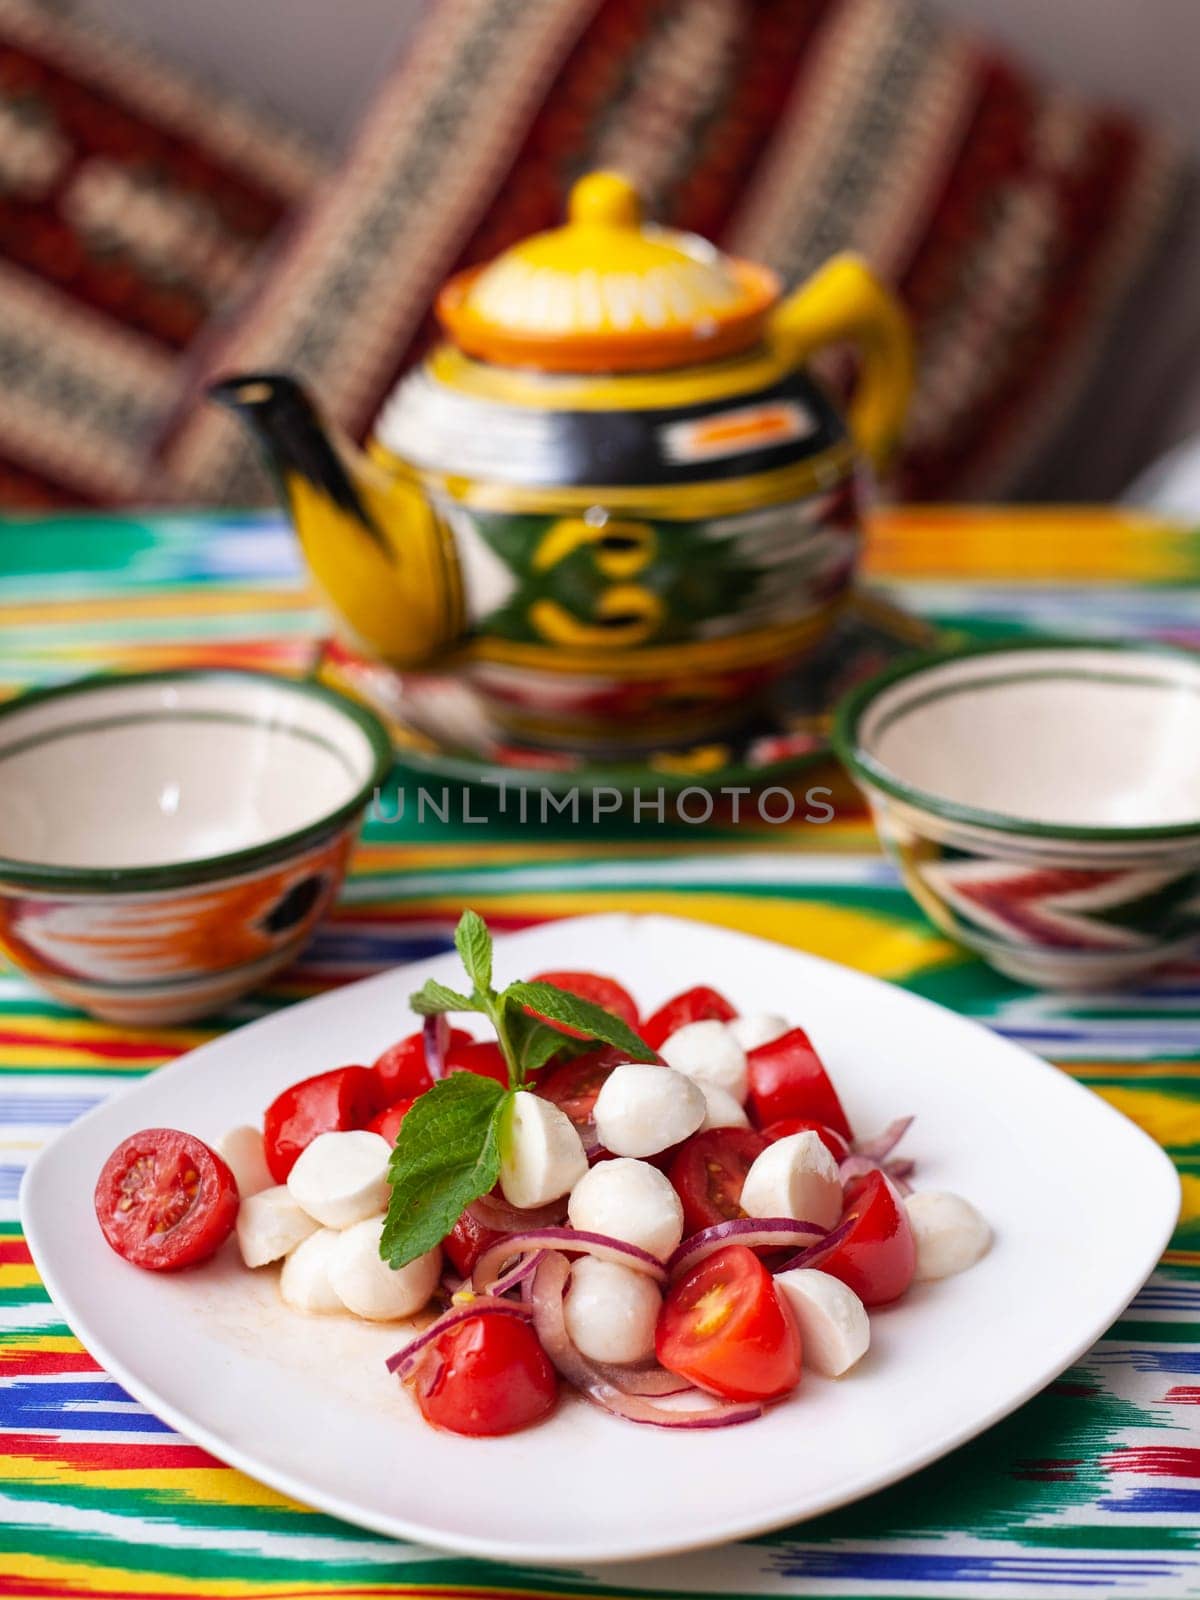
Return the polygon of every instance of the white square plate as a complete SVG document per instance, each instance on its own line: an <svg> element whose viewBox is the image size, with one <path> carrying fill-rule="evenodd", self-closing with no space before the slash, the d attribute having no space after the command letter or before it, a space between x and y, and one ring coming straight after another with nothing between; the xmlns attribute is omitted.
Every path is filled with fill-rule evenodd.
<svg viewBox="0 0 1200 1600"><path fill-rule="evenodd" d="M743 1010L778 1010L810 1030L858 1130L871 1133L902 1113L917 1115L903 1152L916 1157L918 1185L961 1191L979 1206L996 1230L992 1252L968 1274L913 1290L900 1305L873 1315L873 1348L860 1367L838 1383L806 1374L798 1393L752 1425L712 1433L673 1433L622 1423L572 1396L546 1424L506 1439L473 1441L430 1430L382 1361L401 1341L393 1328L292 1314L278 1299L274 1272L246 1273L230 1246L204 1268L162 1278L128 1266L104 1245L92 1212L93 1180L113 1146L141 1126L175 1125L211 1141L231 1124L253 1121L285 1084L342 1063L368 1060L412 1026L406 996L428 976L458 981L453 954L392 971L246 1026L157 1072L71 1126L31 1167L22 1192L25 1225L34 1258L53 1298L84 1344L135 1397L219 1457L287 1494L369 1529L479 1556L536 1564L600 1563L669 1554L769 1530L843 1505L926 1465L1015 1409L1083 1353L1127 1305L1161 1255L1179 1211L1179 1181L1165 1154L1131 1123L1052 1067L969 1021L886 984L792 950L699 923L660 917L594 916L547 925L498 942L498 982L550 968L588 968L617 975L647 1011L688 985L712 982Z"/></svg>

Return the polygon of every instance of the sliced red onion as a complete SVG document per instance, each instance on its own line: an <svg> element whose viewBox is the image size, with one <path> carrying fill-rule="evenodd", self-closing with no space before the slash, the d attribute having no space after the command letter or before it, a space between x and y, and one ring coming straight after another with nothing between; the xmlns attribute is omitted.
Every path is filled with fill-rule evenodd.
<svg viewBox="0 0 1200 1600"><path fill-rule="evenodd" d="M887 1163L883 1170L900 1196L905 1197L913 1192L913 1186L909 1180L915 1169L915 1162L909 1161L897 1161Z"/></svg>
<svg viewBox="0 0 1200 1600"><path fill-rule="evenodd" d="M513 1234L526 1232L531 1229L559 1224L563 1219L566 1211L565 1198L537 1208L521 1209L512 1206L498 1196L490 1193L477 1198L467 1208L476 1222L481 1226L495 1232Z"/></svg>
<svg viewBox="0 0 1200 1600"><path fill-rule="evenodd" d="M877 1135L869 1139L856 1141L853 1147L853 1156L861 1156L870 1159L874 1165L880 1165L905 1135L915 1119L910 1115L895 1120Z"/></svg>
<svg viewBox="0 0 1200 1600"><path fill-rule="evenodd" d="M449 1041L450 1025L444 1014L426 1016L423 1026L423 1042L426 1065L431 1079L436 1082L445 1077L445 1056Z"/></svg>
<svg viewBox="0 0 1200 1600"><path fill-rule="evenodd" d="M530 1318L531 1308L518 1301L500 1300L492 1296L474 1296L469 1302L452 1306L411 1342L386 1360L387 1370L404 1378L410 1375L422 1353L441 1335L453 1327L475 1316L505 1314L524 1319Z"/></svg>
<svg viewBox="0 0 1200 1600"><path fill-rule="evenodd" d="M695 1387L686 1380L657 1365L639 1368L600 1363L594 1363L595 1370L599 1376L627 1395L662 1398L671 1395L687 1393Z"/></svg>
<svg viewBox="0 0 1200 1600"><path fill-rule="evenodd" d="M682 1243L668 1260L667 1267L672 1281L729 1243L738 1243L752 1249L761 1248L786 1250L806 1246L824 1236L828 1230L813 1223L785 1218L737 1218L718 1223L696 1233Z"/></svg>
<svg viewBox="0 0 1200 1600"><path fill-rule="evenodd" d="M481 1291L493 1282L506 1261L515 1255L525 1255L538 1250L568 1251L590 1255L638 1270L660 1282L666 1280L666 1269L659 1259L641 1248L609 1236L565 1227L548 1227L511 1235L491 1246L479 1259L474 1267L473 1284Z"/></svg>
<svg viewBox="0 0 1200 1600"><path fill-rule="evenodd" d="M901 1159L893 1161L882 1161L856 1151L839 1164L839 1176L843 1184L868 1175L875 1170L883 1171L897 1186L904 1185L902 1192L912 1192L908 1182L916 1168L916 1162L910 1159Z"/></svg>
<svg viewBox="0 0 1200 1600"><path fill-rule="evenodd" d="M606 1373L612 1369L601 1369L584 1357L570 1338L565 1325L563 1294L571 1268L561 1254L551 1251L545 1256L536 1273L533 1292L533 1326L548 1357L562 1376L589 1399L611 1413L635 1423L655 1425L671 1429L693 1430L725 1427L757 1419L764 1409L760 1404L716 1401L703 1409L680 1411L655 1406L645 1395L628 1392L618 1387Z"/></svg>
<svg viewBox="0 0 1200 1600"><path fill-rule="evenodd" d="M857 1219L853 1217L847 1217L825 1235L819 1242L808 1247L782 1264L775 1272L781 1272L804 1267L818 1267L821 1260L847 1237Z"/></svg>
<svg viewBox="0 0 1200 1600"><path fill-rule="evenodd" d="M501 1297L509 1291L525 1284L532 1276L540 1262L543 1252L537 1251L521 1257L516 1266L482 1291L494 1297Z"/></svg>

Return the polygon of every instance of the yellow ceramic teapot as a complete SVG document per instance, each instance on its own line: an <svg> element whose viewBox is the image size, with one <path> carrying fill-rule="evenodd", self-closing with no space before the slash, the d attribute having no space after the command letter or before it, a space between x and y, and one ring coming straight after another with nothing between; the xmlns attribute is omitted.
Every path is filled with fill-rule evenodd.
<svg viewBox="0 0 1200 1600"><path fill-rule="evenodd" d="M911 338L902 310L857 257L838 256L788 298L768 268L721 254L701 239L644 223L637 192L616 173L594 172L573 187L566 226L532 237L444 285L436 308L449 339L399 384L382 411L366 455L327 433L307 396L289 377L258 373L224 380L213 393L245 418L262 443L312 571L354 647L397 668L465 671L513 738L582 748L635 749L700 738L742 718L770 683L801 661L831 622L853 578L858 546L858 463L885 461L897 438L912 380ZM803 364L816 347L844 341L858 345L862 371L846 424Z"/></svg>

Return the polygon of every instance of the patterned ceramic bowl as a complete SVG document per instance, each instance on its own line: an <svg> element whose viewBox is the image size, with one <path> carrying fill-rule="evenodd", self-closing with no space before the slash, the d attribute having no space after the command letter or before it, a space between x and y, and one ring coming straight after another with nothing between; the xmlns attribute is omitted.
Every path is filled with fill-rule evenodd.
<svg viewBox="0 0 1200 1600"><path fill-rule="evenodd" d="M1153 968L1188 955L1200 944L1200 656L1158 647L1079 642L1031 641L909 658L856 689L839 707L834 745L869 801L882 842L896 861L911 892L938 927L1014 978L1048 988L1091 988L1131 983Z"/></svg>
<svg viewBox="0 0 1200 1600"><path fill-rule="evenodd" d="M217 1010L293 959L340 888L362 813L391 763L389 740L377 718L354 702L324 687L251 672L198 671L96 678L24 696L0 706L0 946L15 964L64 1001L116 1022L150 1025L180 1022Z"/></svg>

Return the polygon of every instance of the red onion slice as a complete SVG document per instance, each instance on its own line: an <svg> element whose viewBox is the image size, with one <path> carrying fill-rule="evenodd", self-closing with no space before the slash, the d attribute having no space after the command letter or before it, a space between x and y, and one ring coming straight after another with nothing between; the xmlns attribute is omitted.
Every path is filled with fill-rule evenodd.
<svg viewBox="0 0 1200 1600"><path fill-rule="evenodd" d="M497 1195L489 1193L476 1199L467 1208L476 1222L481 1226L497 1233L518 1234L533 1229L562 1223L566 1211L565 1199L553 1202L541 1207L522 1210L514 1207Z"/></svg>
<svg viewBox="0 0 1200 1600"><path fill-rule="evenodd" d="M666 1396L687 1393L695 1388L688 1381L658 1366L635 1368L593 1362L596 1373L626 1395L661 1398Z"/></svg>
<svg viewBox="0 0 1200 1600"><path fill-rule="evenodd" d="M426 1016L422 1031L426 1066L431 1079L436 1082L445 1077L445 1056L449 1041L450 1024L444 1014Z"/></svg>
<svg viewBox="0 0 1200 1600"><path fill-rule="evenodd" d="M752 1249L759 1248L787 1250L805 1247L824 1236L828 1230L813 1223L785 1218L736 1218L713 1225L694 1234L680 1245L669 1259L667 1266L672 1281L729 1243L739 1243Z"/></svg>
<svg viewBox="0 0 1200 1600"><path fill-rule="evenodd" d="M804 1267L819 1267L821 1261L848 1236L857 1219L853 1217L847 1217L840 1222L818 1242L801 1251L776 1269L777 1273Z"/></svg>
<svg viewBox="0 0 1200 1600"><path fill-rule="evenodd" d="M521 1257L516 1266L482 1291L494 1297L501 1297L509 1291L525 1284L530 1280L541 1260L544 1252L538 1251Z"/></svg>
<svg viewBox="0 0 1200 1600"><path fill-rule="evenodd" d="M411 1374L423 1352L443 1333L474 1316L504 1314L528 1320L532 1309L519 1301L500 1300L491 1296L475 1296L467 1303L455 1305L441 1315L411 1342L386 1360L385 1365L388 1371L404 1379Z"/></svg>
<svg viewBox="0 0 1200 1600"><path fill-rule="evenodd" d="M865 1177L871 1172L880 1168L880 1161L864 1153L856 1152L843 1159L839 1166L839 1178L843 1185L857 1178Z"/></svg>
<svg viewBox="0 0 1200 1600"><path fill-rule="evenodd" d="M916 1162L910 1159L900 1159L892 1161L882 1161L856 1151L839 1164L839 1177L844 1185L873 1171L881 1169L904 1193L911 1192L911 1186L908 1181L916 1170Z"/></svg>
<svg viewBox="0 0 1200 1600"><path fill-rule="evenodd" d="M564 1251L587 1254L641 1271L659 1282L666 1281L666 1269L659 1259L641 1248L609 1236L565 1227L546 1227L508 1236L490 1247L476 1262L472 1284L482 1293L494 1282L504 1263L514 1256L541 1250Z"/></svg>
<svg viewBox="0 0 1200 1600"><path fill-rule="evenodd" d="M701 1410L677 1411L656 1406L643 1395L622 1391L606 1374L581 1354L567 1333L563 1307L563 1295L570 1269L563 1255L549 1252L538 1268L533 1289L533 1325L547 1355L561 1375L588 1398L608 1411L629 1421L672 1429L695 1430L730 1426L754 1420L762 1414L763 1408L760 1404L716 1401Z"/></svg>
<svg viewBox="0 0 1200 1600"><path fill-rule="evenodd" d="M895 1120L877 1135L869 1139L856 1141L853 1150L853 1155L869 1158L875 1166L881 1164L905 1135L915 1119L910 1115Z"/></svg>

